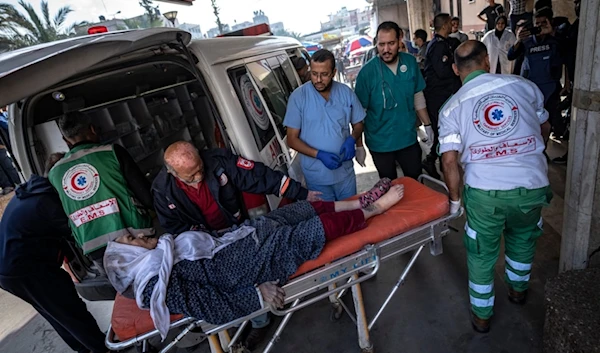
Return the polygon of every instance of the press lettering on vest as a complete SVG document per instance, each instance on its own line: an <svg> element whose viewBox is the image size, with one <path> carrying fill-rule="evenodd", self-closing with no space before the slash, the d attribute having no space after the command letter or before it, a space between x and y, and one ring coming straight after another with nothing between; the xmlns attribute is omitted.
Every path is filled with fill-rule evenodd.
<svg viewBox="0 0 600 353"><path fill-rule="evenodd" d="M548 51L550 50L550 45L539 45L541 46L537 46L530 48L530 53L534 53Z"/></svg>
<svg viewBox="0 0 600 353"><path fill-rule="evenodd" d="M112 199L105 200L80 209L69 215L70 218L76 227L79 227L84 224L96 219L112 214L119 212L119 208L118 203L116 198L110 198Z"/></svg>
<svg viewBox="0 0 600 353"><path fill-rule="evenodd" d="M474 146L470 146L471 157L471 161L475 161L485 159L490 159L502 157L506 157L524 153L531 152L536 150L536 141L535 136L526 136L528 137L517 138L494 144Z"/></svg>

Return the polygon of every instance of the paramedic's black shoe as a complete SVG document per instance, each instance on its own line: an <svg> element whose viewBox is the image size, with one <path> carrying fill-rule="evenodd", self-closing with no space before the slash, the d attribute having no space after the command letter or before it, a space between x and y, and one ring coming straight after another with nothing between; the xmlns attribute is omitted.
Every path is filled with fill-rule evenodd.
<svg viewBox="0 0 600 353"><path fill-rule="evenodd" d="M567 164L568 156L568 154L566 154L560 157L555 158L551 161L555 164Z"/></svg>
<svg viewBox="0 0 600 353"><path fill-rule="evenodd" d="M16 189L13 187L7 186L9 187L4 187L2 190L2 195L6 195L14 191Z"/></svg>
<svg viewBox="0 0 600 353"><path fill-rule="evenodd" d="M260 344L264 341L270 328L270 324L262 328L252 328L246 337L244 341L244 345L248 350L252 351Z"/></svg>
<svg viewBox="0 0 600 353"><path fill-rule="evenodd" d="M479 333L488 333L490 329L490 319L482 319L478 317L471 311L471 323L474 330Z"/></svg>
<svg viewBox="0 0 600 353"><path fill-rule="evenodd" d="M422 162L422 169L423 169L432 177L439 180L441 179L440 175L437 171L436 167L435 160L430 160L426 158Z"/></svg>
<svg viewBox="0 0 600 353"><path fill-rule="evenodd" d="M520 292L516 291L509 287L508 290L508 297L511 302L515 304L522 305L526 303L527 295L527 290Z"/></svg>

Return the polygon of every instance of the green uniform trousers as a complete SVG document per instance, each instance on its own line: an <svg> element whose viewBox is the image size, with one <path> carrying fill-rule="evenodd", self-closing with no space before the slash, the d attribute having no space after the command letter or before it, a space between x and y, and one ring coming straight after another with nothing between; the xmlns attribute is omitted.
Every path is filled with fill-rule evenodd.
<svg viewBox="0 0 600 353"><path fill-rule="evenodd" d="M467 219L465 226L464 242L467 252L467 258L470 301L473 313L480 318L487 319L493 315L494 295L494 270L499 254L501 236L504 234L505 244L505 281L514 291L523 291L527 289L534 256L537 239L543 233L541 211L543 206L547 206L552 196L550 187L535 189L520 188L506 191L494 190L489 191L473 188L466 185L463 195Z"/></svg>

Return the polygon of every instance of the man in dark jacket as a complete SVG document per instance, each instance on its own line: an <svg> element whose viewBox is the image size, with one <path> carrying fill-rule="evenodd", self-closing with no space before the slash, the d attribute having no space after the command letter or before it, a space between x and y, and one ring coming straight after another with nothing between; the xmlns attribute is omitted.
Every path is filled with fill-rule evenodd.
<svg viewBox="0 0 600 353"><path fill-rule="evenodd" d="M154 203L160 224L167 232L175 234L194 229L218 230L228 228L243 221L242 213L241 192L258 194L273 194L291 199L313 201L318 199L318 192L310 192L298 183L280 172L271 169L261 163L250 161L236 155L225 149L206 150L199 153L191 143L180 141L168 146L164 156L166 165L157 176L152 185Z"/></svg>
<svg viewBox="0 0 600 353"><path fill-rule="evenodd" d="M240 196L242 192L258 194L273 194L291 199L315 201L319 200L319 192L309 191L293 180L282 173L271 169L261 163L248 160L236 155L225 149L216 149L199 152L190 142L179 141L168 147L164 153L165 166L157 176L152 185L155 207L160 224L167 232L174 234L196 229L217 230L228 228L243 221ZM265 314L251 320L252 328L244 340L244 345L251 350L264 338L268 330L269 317Z"/></svg>
<svg viewBox="0 0 600 353"><path fill-rule="evenodd" d="M71 230L57 193L46 177L33 175L28 181L16 189L15 197L10 201L5 210L0 223L0 287L32 305L51 325L72 350L82 353L102 353L108 351L104 345L104 336L94 319L77 293L70 277L60 266L67 251L66 238L71 237ZM46 173L54 163L65 154L54 154L49 161Z"/></svg>
<svg viewBox="0 0 600 353"><path fill-rule="evenodd" d="M439 157L437 153L438 139L438 119L439 111L448 98L460 89L461 85L460 79L454 72L452 66L454 62L454 51L460 43L457 39L449 37L452 27L450 15L442 13L435 16L434 21L435 34L433 38L429 43L427 47L425 65L424 69L426 85L424 91L428 114L434 130L434 137L433 146L429 154L423 162L423 168L430 175L435 178L439 179L440 175L437 171L435 163Z"/></svg>

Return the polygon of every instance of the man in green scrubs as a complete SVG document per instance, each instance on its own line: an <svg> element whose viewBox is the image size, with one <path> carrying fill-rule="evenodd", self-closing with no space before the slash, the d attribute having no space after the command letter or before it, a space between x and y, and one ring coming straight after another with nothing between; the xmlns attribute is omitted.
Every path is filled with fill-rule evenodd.
<svg viewBox="0 0 600 353"><path fill-rule="evenodd" d="M355 91L363 107L368 111L364 121L365 141L371 153L380 178L386 177L393 179L397 177L396 168L396 161L400 165L405 176L416 178L421 174L421 148L417 140L417 133L415 128L417 115L425 127L429 142L433 142L433 132L427 111L422 91L425 87L425 82L415 58L409 54L398 51L401 40L400 36L401 30L395 22L383 22L377 29L377 46L380 56L370 61L362 67L357 78Z"/></svg>

